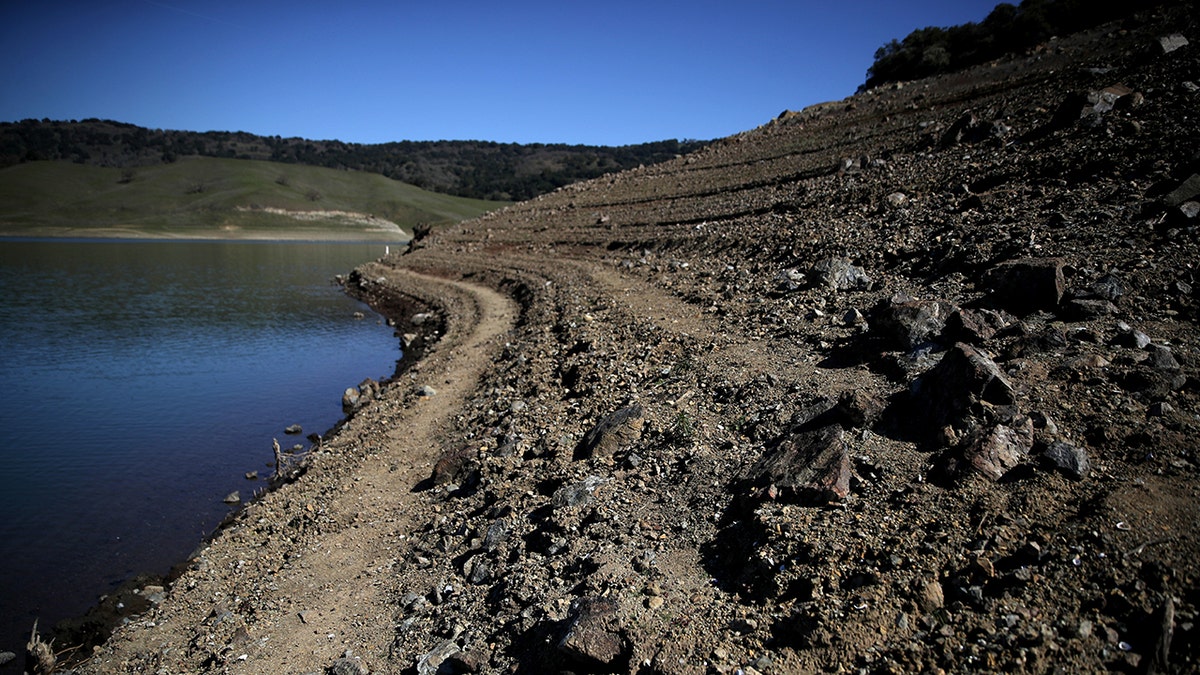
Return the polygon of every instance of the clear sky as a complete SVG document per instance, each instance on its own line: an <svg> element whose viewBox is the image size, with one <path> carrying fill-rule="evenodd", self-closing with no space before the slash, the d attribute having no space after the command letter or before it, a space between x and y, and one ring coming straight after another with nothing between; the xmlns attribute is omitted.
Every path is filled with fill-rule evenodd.
<svg viewBox="0 0 1200 675"><path fill-rule="evenodd" d="M0 120L103 118L163 129L245 131L257 134L370 143L406 140L472 140L620 145L675 138L708 140L755 128L785 110L849 96L862 83L878 46L920 27L983 20L997 0L794 0L590 1L455 0L336 2L324 0L0 0Z"/></svg>

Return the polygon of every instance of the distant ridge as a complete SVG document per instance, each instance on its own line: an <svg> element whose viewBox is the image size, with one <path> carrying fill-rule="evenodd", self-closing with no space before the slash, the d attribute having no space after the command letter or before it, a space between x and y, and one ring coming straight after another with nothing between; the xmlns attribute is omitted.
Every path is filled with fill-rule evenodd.
<svg viewBox="0 0 1200 675"><path fill-rule="evenodd" d="M96 119L60 121L30 119L0 124L0 167L36 160L62 160L91 165L122 168L168 163L190 156L264 160L375 173L436 192L478 199L519 202L568 184L635 167L664 161L706 146L709 142L669 140L617 147L553 144L521 144L480 141L405 141L370 145L328 140L259 136L244 132L212 131L203 132L150 129L116 121Z"/></svg>

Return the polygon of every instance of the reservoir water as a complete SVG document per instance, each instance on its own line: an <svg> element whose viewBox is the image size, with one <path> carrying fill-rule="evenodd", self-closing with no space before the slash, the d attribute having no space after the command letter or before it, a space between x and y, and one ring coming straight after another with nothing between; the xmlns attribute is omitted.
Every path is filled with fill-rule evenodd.
<svg viewBox="0 0 1200 675"><path fill-rule="evenodd" d="M273 437L287 449L310 433L324 433L341 419L341 393L365 379L391 377L400 354L398 340L380 317L342 292L331 279L383 254L383 244L0 240L0 561L0 651L23 652L24 638L36 617L44 629L63 617L82 614L98 597L139 572L163 574L191 553L233 508L222 499L236 490L246 499L263 486L271 471ZM301 424L304 434L284 436L286 426ZM257 471L261 479L249 481L244 474Z"/></svg>

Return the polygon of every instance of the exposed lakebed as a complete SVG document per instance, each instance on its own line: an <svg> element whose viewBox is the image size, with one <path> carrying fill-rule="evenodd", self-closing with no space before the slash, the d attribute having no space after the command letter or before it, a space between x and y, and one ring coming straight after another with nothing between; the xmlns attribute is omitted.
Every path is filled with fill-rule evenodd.
<svg viewBox="0 0 1200 675"><path fill-rule="evenodd" d="M234 507L222 500L234 490L248 500L271 473L273 437L287 448L331 427L341 418L341 391L365 379L391 376L400 354L394 331L364 305L346 296L332 277L385 252L382 244L0 240L0 411L6 442L0 445L3 485L0 495L0 651L20 651L32 621L40 616L43 629L62 617L79 614L122 581L139 572L163 573L184 558ZM300 435L284 435L293 423L304 428Z"/></svg>

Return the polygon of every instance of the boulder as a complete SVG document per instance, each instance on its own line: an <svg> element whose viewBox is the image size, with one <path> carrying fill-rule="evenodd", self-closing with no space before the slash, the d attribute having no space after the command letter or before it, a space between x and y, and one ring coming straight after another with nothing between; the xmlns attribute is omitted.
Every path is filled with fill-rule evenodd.
<svg viewBox="0 0 1200 675"><path fill-rule="evenodd" d="M1058 258L1030 258L1007 261L987 271L983 278L983 286L988 289L990 300L997 306L1017 314L1027 314L1035 311L1056 309L1063 297L1065 286L1063 271L1064 261Z"/></svg>

